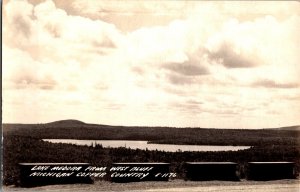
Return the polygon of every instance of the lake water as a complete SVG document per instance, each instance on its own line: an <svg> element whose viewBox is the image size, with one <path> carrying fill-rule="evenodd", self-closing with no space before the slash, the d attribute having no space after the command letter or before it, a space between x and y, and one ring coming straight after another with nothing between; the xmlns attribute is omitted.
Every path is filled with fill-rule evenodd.
<svg viewBox="0 0 300 192"><path fill-rule="evenodd" d="M121 140L86 140L66 139L43 139L43 141L45 141L53 143L64 143L80 145L86 145L90 146L94 144L100 144L104 147L106 148L108 147L113 148L124 147L133 149L152 150L156 150L169 152L184 151L235 151L248 149L251 147L249 146L224 146L202 145L185 145L163 144L159 144L147 143L147 141L143 141Z"/></svg>

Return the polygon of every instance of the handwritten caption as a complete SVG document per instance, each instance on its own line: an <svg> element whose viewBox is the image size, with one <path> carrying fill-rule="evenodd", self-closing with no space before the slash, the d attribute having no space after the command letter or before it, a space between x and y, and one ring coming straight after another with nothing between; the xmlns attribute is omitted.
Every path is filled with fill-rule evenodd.
<svg viewBox="0 0 300 192"><path fill-rule="evenodd" d="M106 176L110 176L110 178L133 178L142 180L148 177L153 177L158 179L162 178L175 178L177 173L165 172L160 172L156 170L153 166L118 166L108 167L86 166L73 166L63 165L55 166L35 165L30 170L29 177L53 177L57 178L72 177L87 177L102 178Z"/></svg>

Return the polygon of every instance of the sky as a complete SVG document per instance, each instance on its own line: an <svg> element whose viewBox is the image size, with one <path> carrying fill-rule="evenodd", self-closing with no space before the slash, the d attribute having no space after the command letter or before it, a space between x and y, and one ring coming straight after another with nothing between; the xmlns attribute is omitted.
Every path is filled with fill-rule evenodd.
<svg viewBox="0 0 300 192"><path fill-rule="evenodd" d="M282 2L260 1L255 2L223 1L146 1L68 0L64 1L56 0L5 0L3 4L2 85L2 119L3 123L44 123L65 119L75 119L90 123L117 125L226 128L265 128L300 125L300 3L295 1Z"/></svg>

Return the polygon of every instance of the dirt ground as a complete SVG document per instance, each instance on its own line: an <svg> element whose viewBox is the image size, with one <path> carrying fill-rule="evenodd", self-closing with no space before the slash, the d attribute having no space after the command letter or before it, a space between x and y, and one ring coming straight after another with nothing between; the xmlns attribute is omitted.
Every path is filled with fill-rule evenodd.
<svg viewBox="0 0 300 192"><path fill-rule="evenodd" d="M21 188L13 186L3 186L3 192L18 192L22 191L27 192L36 192L40 191L55 192L88 192L105 191L109 192L116 191L131 192L129 191L138 192L204 192L215 192L219 191L234 192L240 192L244 191L249 192L300 192L300 179L294 180L287 180L265 181L246 181L246 180L238 182L224 181L192 181L174 180L166 182L145 182L123 183L112 183L105 181L97 181L93 184L83 184L61 185L53 185L30 188Z"/></svg>

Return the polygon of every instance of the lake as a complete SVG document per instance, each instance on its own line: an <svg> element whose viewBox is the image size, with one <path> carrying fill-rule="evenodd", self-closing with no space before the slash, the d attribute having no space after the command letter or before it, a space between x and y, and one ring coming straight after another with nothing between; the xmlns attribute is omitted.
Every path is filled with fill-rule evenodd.
<svg viewBox="0 0 300 192"><path fill-rule="evenodd" d="M124 147L132 149L152 150L156 150L169 152L186 151L235 151L248 149L251 147L249 146L225 146L203 145L186 145L164 144L159 144L147 143L147 141L143 141L123 140L86 140L66 139L43 139L43 141L45 141L53 143L63 143L81 145L87 145L89 146L97 144L101 144L103 147L108 148L108 147L113 148Z"/></svg>

